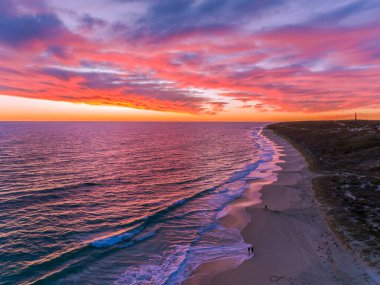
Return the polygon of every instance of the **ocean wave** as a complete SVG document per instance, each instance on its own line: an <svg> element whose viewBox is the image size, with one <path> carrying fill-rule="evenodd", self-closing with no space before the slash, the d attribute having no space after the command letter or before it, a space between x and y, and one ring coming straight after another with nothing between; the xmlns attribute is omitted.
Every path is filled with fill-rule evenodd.
<svg viewBox="0 0 380 285"><path fill-rule="evenodd" d="M92 246L100 248L103 247L107 247L123 241L126 240L133 238L136 235L143 230L143 227L139 227L134 229L123 233L110 236L96 240L90 243Z"/></svg>
<svg viewBox="0 0 380 285"><path fill-rule="evenodd" d="M158 231L159 230L155 230L150 232L149 232L143 235L136 238L135 241L138 242L143 241L152 237L156 235Z"/></svg>
<svg viewBox="0 0 380 285"><path fill-rule="evenodd" d="M156 213L151 216L143 219L145 222L144 224L133 229L119 234L117 234L96 240L90 243L90 245L99 248L108 247L124 241L128 242L122 246L127 247L156 235L158 230L151 231L140 236L138 236L152 220L153 218L158 216L158 213ZM233 193L229 193L228 190L222 192L224 202L218 208L213 210L218 212L225 208L229 203L242 195L248 184L243 185L245 186L239 188ZM198 237L193 241L195 242L200 239L202 234L211 230L219 225L218 221L216 221L209 225L203 227L199 229L199 233ZM166 211L182 205L187 202L190 198L185 198L177 201L162 211ZM180 214L180 219L187 215L192 214L190 213ZM192 211L192 213L199 212L200 210ZM208 212L212 210L201 210Z"/></svg>
<svg viewBox="0 0 380 285"><path fill-rule="evenodd" d="M25 206L25 204L29 204L45 202L50 200L55 199L62 197L62 193L71 190L75 190L79 188L87 188L89 191L91 187L103 185L101 183L93 182L84 182L65 186L56 187L44 189L18 192L5 193L0 195L0 200L4 200L0 202L0 206L6 206L10 205L19 206ZM6 199L5 197L10 197Z"/></svg>
<svg viewBox="0 0 380 285"><path fill-rule="evenodd" d="M199 177L192 179L188 179L175 182L172 182L160 183L154 185L163 186L171 186L182 185L192 183L199 182L204 180L209 177L207 176L201 176L203 177Z"/></svg>
<svg viewBox="0 0 380 285"><path fill-rule="evenodd" d="M103 241L99 239L99 246L92 247L87 245L71 249L72 250L56 255L52 256L52 258L39 262L31 264L23 270L23 274L29 275L32 272L39 272L42 274L37 279L29 280L29 284L52 284L58 278L68 272L77 270L75 268L80 268L83 264L87 264L100 258L108 254L110 251L95 251L95 248L102 249L108 246L102 246L108 242L111 246L111 239L104 239ZM138 237L138 233L134 235L136 238L127 243L122 246L127 247L150 238L157 234L158 230L153 230ZM55 267L60 269L49 272L49 271L44 274L44 271ZM87 255L83 254L87 251ZM130 234L134 234L131 231ZM126 239L126 236L122 237Z"/></svg>
<svg viewBox="0 0 380 285"><path fill-rule="evenodd" d="M123 247L131 246L137 242L140 242L152 237L156 235L158 231L158 230L151 231L141 235L137 235L144 229L141 227L138 228L118 235L110 236L105 238L99 239L90 243L90 245L95 246L93 247L101 248L108 247L114 245L123 241L130 241L123 245Z"/></svg>
<svg viewBox="0 0 380 285"><path fill-rule="evenodd" d="M122 178L118 177L119 178L112 178L104 179L97 181L91 181L74 183L66 185L58 186L49 188L33 189L35 190L28 189L21 191L9 191L0 193L0 199L7 197L12 198L8 202L20 201L16 199L26 199L36 197L43 197L56 194L60 194L64 191L68 191L80 189L83 191L90 191L92 187L97 187L95 186L102 187L107 186L124 185L131 184L131 181L126 180Z"/></svg>
<svg viewBox="0 0 380 285"><path fill-rule="evenodd" d="M246 177L247 176L253 171L259 167L259 165L264 161L260 160L258 161L250 164L246 166L243 170L237 171L227 180L227 184L228 183L234 182Z"/></svg>
<svg viewBox="0 0 380 285"><path fill-rule="evenodd" d="M218 187L216 186L194 194L194 195L178 200L156 212L150 215L134 221L124 226L129 227L136 224L141 224L138 228L140 231L148 226L158 219L160 218L169 212L177 208L182 206L189 201L193 200L204 195L213 191ZM135 229L131 230L129 229L125 232L116 234L105 237L103 237L98 240L93 241L89 244L96 247L105 247L110 246L128 239L135 235Z"/></svg>

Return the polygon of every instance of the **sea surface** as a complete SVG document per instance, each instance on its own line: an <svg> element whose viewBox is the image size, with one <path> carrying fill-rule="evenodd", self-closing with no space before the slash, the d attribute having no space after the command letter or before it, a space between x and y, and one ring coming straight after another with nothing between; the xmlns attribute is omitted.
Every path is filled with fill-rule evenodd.
<svg viewBox="0 0 380 285"><path fill-rule="evenodd" d="M1 122L0 127L0 284L181 284L198 265L211 260L229 257L236 258L239 262L252 257L247 254L247 247L237 229L221 227L220 219L225 213L226 206L244 193L248 187L248 182L254 183L255 179L263 178L263 172L271 172L275 150L273 144L262 134L261 129L265 124L253 123L75 123L65 122L54 123Z"/></svg>

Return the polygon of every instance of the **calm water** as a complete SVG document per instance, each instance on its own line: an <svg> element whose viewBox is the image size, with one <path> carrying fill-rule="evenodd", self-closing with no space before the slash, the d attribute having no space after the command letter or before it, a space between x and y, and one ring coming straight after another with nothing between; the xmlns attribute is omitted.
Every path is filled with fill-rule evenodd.
<svg viewBox="0 0 380 285"><path fill-rule="evenodd" d="M246 246L237 230L223 228L217 221L226 205L241 195L247 187L247 180L255 178L255 171L272 160L273 148L259 131L262 124L253 123L17 123L0 123L0 283L13 284L180 284L196 266L205 261L230 256L246 258Z"/></svg>

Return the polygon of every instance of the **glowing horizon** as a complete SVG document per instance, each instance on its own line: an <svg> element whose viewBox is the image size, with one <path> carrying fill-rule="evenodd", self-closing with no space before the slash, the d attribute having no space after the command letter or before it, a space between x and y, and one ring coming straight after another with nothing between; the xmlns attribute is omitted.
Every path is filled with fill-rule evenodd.
<svg viewBox="0 0 380 285"><path fill-rule="evenodd" d="M57 121L61 120L88 121L268 121L334 119L351 119L356 111L363 119L380 119L380 21L377 16L380 11L380 4L375 1L306 1L302 0L270 2L261 1L203 0L156 1L82 0L62 2L58 0L28 1L3 0L0 4L0 121Z"/></svg>

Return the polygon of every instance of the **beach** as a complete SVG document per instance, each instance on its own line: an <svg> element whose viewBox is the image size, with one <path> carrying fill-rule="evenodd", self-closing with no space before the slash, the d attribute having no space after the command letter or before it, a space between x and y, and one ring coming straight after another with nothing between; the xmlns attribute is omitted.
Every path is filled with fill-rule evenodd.
<svg viewBox="0 0 380 285"><path fill-rule="evenodd" d="M261 203L244 208L250 217L250 220L241 232L246 243L254 245L254 256L233 269L230 260L221 260L204 264L195 270L185 284L320 284L378 284L377 276L338 239L330 229L325 220L324 212L314 198L311 180L316 174L311 173L303 156L288 141L269 130L264 130L265 135L282 147L281 160L278 164L281 168L277 174L277 179L274 183L263 186L261 190ZM229 218L225 217L227 224ZM264 209L266 204L269 209ZM242 216L246 219L246 214Z"/></svg>

